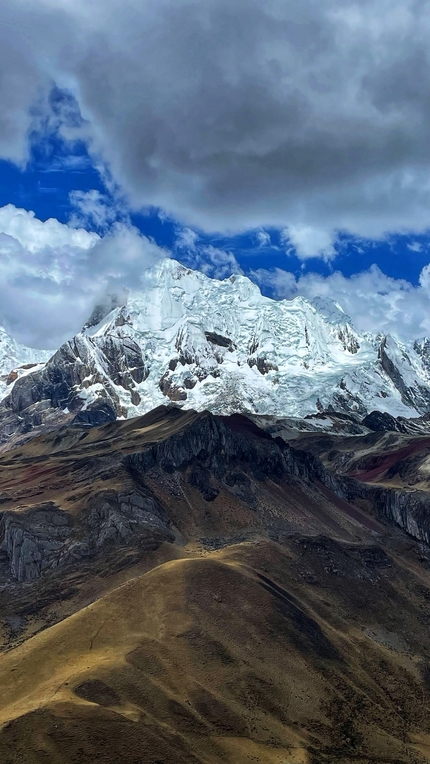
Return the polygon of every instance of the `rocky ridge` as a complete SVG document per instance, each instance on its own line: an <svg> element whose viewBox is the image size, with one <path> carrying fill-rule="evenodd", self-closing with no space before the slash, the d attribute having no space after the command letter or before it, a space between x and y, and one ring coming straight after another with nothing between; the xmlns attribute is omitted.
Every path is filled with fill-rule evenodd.
<svg viewBox="0 0 430 764"><path fill-rule="evenodd" d="M134 764L138 761L207 764L290 761L293 752L296 764L348 764L352 761L426 764L429 710L430 540L427 461L430 451L430 437L396 430L374 431L354 422L350 415L331 415L332 429L324 431L327 415L309 419L294 433L294 420L240 415L223 416L163 406L141 417L90 427L81 423L60 426L0 455L0 678L2 683L0 749L11 763L63 760ZM417 491L410 484L414 470L421 475Z"/></svg>
<svg viewBox="0 0 430 764"><path fill-rule="evenodd" d="M190 534L189 520L177 517L178 505L187 514L199 512L195 521L206 536L223 536L223 524L217 519L217 499L223 504L237 503L246 509L246 534L263 533L278 541L299 529L290 495L297 495L294 501L309 508L305 526L333 531L319 516L322 507L330 505L340 511L347 526L358 523L375 531L372 516L396 525L418 540L430 544L430 499L427 491L366 482L366 474L356 477L328 468L315 452L315 442L323 446L327 436L315 434L308 447L305 433L302 441L288 443L274 431L271 435L244 416L219 417L208 413L182 412L176 408L161 407L145 417L133 421L113 423L89 430L77 425L35 439L18 451L9 451L0 461L2 483L0 526L0 559L3 581L30 581L49 571L81 565L121 548L130 547L144 551ZM232 529L224 530L227 538L238 530L234 521ZM351 436L350 441L365 441L369 436ZM370 517L362 513L362 504L370 509Z"/></svg>

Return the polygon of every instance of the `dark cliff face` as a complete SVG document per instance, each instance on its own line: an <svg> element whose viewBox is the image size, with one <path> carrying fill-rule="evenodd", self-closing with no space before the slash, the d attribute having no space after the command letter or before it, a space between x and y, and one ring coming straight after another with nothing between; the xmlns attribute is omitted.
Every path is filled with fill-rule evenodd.
<svg viewBox="0 0 430 764"><path fill-rule="evenodd" d="M2 481L0 532L0 560L4 580L30 581L54 569L75 567L125 547L141 549L155 548L164 542L201 535L220 545L230 538L261 534L278 540L298 530L328 532L352 537L354 532L347 524L359 522L368 531L374 529L372 516L397 525L418 540L430 543L430 497L423 491L408 491L371 484L329 470L316 455L272 437L244 416L221 417L162 408L134 422L115 422L91 431L74 426L32 441L17 453L8 452L0 463L0 471L10 479ZM235 519L227 522L223 514L225 506L235 507ZM362 511L363 501L372 510L369 517ZM383 527L376 527L376 533L384 533Z"/></svg>
<svg viewBox="0 0 430 764"><path fill-rule="evenodd" d="M400 392L403 403L415 409L422 414L428 413L430 404L430 393L427 386L416 384L410 387L402 376L401 369L391 356L389 345L389 338L385 337L382 342L379 349L379 358L382 368L391 380L396 388ZM410 360L407 354L403 353L403 359L409 368L411 368ZM427 346L423 352L426 357Z"/></svg>
<svg viewBox="0 0 430 764"><path fill-rule="evenodd" d="M201 416L183 432L179 432L166 440L126 459L126 463L143 472L156 466L167 472L182 470L193 464L207 468L216 478L223 479L231 468L241 465L246 471L263 480L269 476L283 476L287 470L287 465L280 445L242 416L238 415L224 418L205 413Z"/></svg>
<svg viewBox="0 0 430 764"><path fill-rule="evenodd" d="M138 345L130 338L119 339L111 336L90 338L82 334L64 344L52 357L41 370L37 370L17 379L10 393L0 404L0 443L13 433L26 433L51 423L55 426L64 421L97 426L126 414L114 386L118 386L129 392L133 403L139 403L140 398L134 386L145 380L148 374L148 368ZM85 402L85 390L97 384L97 392L92 394L92 402L87 406Z"/></svg>
<svg viewBox="0 0 430 764"><path fill-rule="evenodd" d="M388 431L407 432L401 421L386 412L372 411L362 420L361 424L373 431L384 432Z"/></svg>
<svg viewBox="0 0 430 764"><path fill-rule="evenodd" d="M412 537L427 544L430 544L430 492L426 465L430 454L430 442L427 419L423 418L417 421L398 419L393 422L384 415L370 416L376 432L367 435L339 438L323 434L300 439L298 445L289 447L289 465L293 472L297 470L301 478L308 483L318 481L340 498L354 505L367 506L373 515L399 527ZM387 428L382 429L382 424L388 424ZM420 435L410 435L416 431Z"/></svg>
<svg viewBox="0 0 430 764"><path fill-rule="evenodd" d="M345 475L337 475L325 468L319 459L307 452L291 449L292 463L299 471L300 477L311 482L315 480L319 481L337 496L353 505L358 501L364 500L375 515L387 520L391 523L396 525L417 540L430 544L430 493L420 490L406 490L399 488L385 487L364 482Z"/></svg>
<svg viewBox="0 0 430 764"><path fill-rule="evenodd" d="M30 464L19 472L26 483L36 465L43 475L45 465L53 473L52 480L58 491L57 477L63 476L64 485L69 485L71 494L63 499L61 507L53 502L33 504L25 511L15 512L13 507L18 498L4 490L0 500L4 507L0 522L0 551L12 577L20 581L32 580L48 570L75 564L109 550L112 545L142 545L145 539L173 540L169 514L146 482L147 475L151 475L152 482L161 487L169 475L198 491L203 502L214 501L222 488L241 501L254 506L259 504L251 482L264 482L267 477L278 479L284 477L288 468L282 449L266 434L242 417L223 420L209 414L199 415L185 428L175 427L175 421L183 418L179 411L173 410L167 414L172 434L156 443L139 443L132 454L127 454L127 438L120 439L105 457L88 453L86 457L70 455L64 466L64 456L57 462L54 454L29 460ZM77 438L89 434L76 428L74 432ZM112 423L112 435L122 428ZM77 486L81 486L78 497L74 496ZM51 440L61 442L61 434ZM40 493L36 482L35 493Z"/></svg>

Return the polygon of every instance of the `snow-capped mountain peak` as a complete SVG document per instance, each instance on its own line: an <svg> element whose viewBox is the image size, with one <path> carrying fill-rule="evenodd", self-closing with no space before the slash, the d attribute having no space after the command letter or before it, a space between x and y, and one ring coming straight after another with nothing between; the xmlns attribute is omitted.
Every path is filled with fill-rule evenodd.
<svg viewBox="0 0 430 764"><path fill-rule="evenodd" d="M108 417L139 415L160 404L172 402L184 407L221 413L237 411L272 415L300 417L329 409L351 413L361 418L374 409L395 415L412 416L430 411L430 343L426 339L407 347L389 336L378 341L375 336L359 334L339 304L325 298L276 301L262 295L258 287L246 277L239 275L220 281L188 268L171 259L163 259L143 275L142 289L129 292L126 305L117 305L95 325L90 325L61 348L45 366L15 383L8 404L9 410L29 413L43 401L46 411L51 406L90 421L92 412L101 412Z"/></svg>

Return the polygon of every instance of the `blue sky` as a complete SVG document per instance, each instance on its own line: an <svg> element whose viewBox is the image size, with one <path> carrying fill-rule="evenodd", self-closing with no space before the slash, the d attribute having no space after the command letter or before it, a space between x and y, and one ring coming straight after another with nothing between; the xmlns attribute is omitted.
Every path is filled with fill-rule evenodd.
<svg viewBox="0 0 430 764"><path fill-rule="evenodd" d="M335 269L347 277L366 270L375 264L387 275L395 279L405 279L418 286L420 272L430 259L430 234L391 235L384 240L359 239L343 233L336 247L338 253L334 259L327 262L319 257L310 258L304 261L296 256L293 248L282 241L281 230L273 228L266 228L272 244L260 245L256 238L256 230L237 235L209 234L199 231L201 242L233 253L244 272L262 268L279 268L298 274L313 272L328 276ZM67 224L73 215L74 207L70 198L71 192L97 190L115 205L99 171L93 164L84 144L70 145L54 136L33 143L29 162L23 167L8 161L0 160L0 207L9 204L35 212L36 217L43 221L53 217ZM174 250L180 223L154 208L149 208L141 213L130 213L131 222L145 235L154 239L159 246ZM187 261L186 253L176 248L175 255L176 259ZM273 289L264 284L262 291L273 297ZM86 223L87 227L102 233L100 227Z"/></svg>
<svg viewBox="0 0 430 764"><path fill-rule="evenodd" d="M378 240L339 233L334 244L334 251L329 258L297 256L294 245L285 235L284 229L277 227L256 228L237 234L211 233L189 226L153 206L132 211L122 188L113 181L105 166L95 163L82 140L64 141L57 128L49 129L35 132L31 137L29 154L25 163L0 160L0 207L8 205L34 212L36 218L43 222L53 218L69 228L81 227L96 233L105 241L110 238L118 220L140 234L186 265L203 270L210 276L224 278L238 271L254 280L265 295L275 299L291 298L301 293L310 298L322 295L339 302L359 328L383 333L387 330L401 338L414 338L424 334L420 323L427 328L422 316L427 314L428 296L419 281L429 261L430 234L392 234ZM30 345L55 347L78 329L98 295L98 290L85 299L74 317L70 305L52 303L42 315L40 326L33 332L33 316L29 323L26 313L20 323L9 316L4 323L18 339ZM102 202L100 218L92 214L93 204L88 209L83 202L95 193ZM58 332L53 331L51 321L58 309L63 319L58 322ZM131 277L125 273L126 287L136 286L135 271ZM153 261L144 251L142 262L147 266ZM114 257L122 258L121 244L117 244ZM10 310L16 315L15 301ZM42 286L42 300L46 291Z"/></svg>
<svg viewBox="0 0 430 764"><path fill-rule="evenodd" d="M52 347L78 330L83 317L107 291L135 288L144 269L166 253L213 277L224 278L233 272L250 276L266 295L281 299L325 297L339 302L360 331L395 335L407 341L430 334L430 108L430 8L413 0L347 0L288 0L162 0L154 5L131 0L109 0L108 5L86 0L5 0L0 5L0 222L0 322L22 342Z"/></svg>

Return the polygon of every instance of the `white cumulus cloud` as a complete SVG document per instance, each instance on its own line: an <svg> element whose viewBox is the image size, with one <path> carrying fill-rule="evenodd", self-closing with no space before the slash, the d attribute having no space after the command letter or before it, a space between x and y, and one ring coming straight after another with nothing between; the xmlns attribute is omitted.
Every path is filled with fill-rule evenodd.
<svg viewBox="0 0 430 764"><path fill-rule="evenodd" d="M375 333L391 334L401 339L408 340L430 335L430 265L425 266L421 273L418 287L405 280L386 276L375 264L368 270L346 277L341 272L335 272L326 277L315 273L309 273L296 278L293 273L278 268L270 269L257 269L251 272L251 278L264 287L268 287L278 299L290 299L299 294L308 298L328 297L336 301L351 318L358 329Z"/></svg>
<svg viewBox="0 0 430 764"><path fill-rule="evenodd" d="M336 251L334 247L334 242L336 238L336 234L321 228L309 225L290 225L283 230L281 236L281 241L287 245L287 252L293 250L299 259L304 260L311 258L320 257L327 261L333 259L336 255Z"/></svg>
<svg viewBox="0 0 430 764"><path fill-rule="evenodd" d="M137 287L147 267L168 254L129 225L116 224L110 233L102 238L96 234L62 224L53 218L44 222L37 219L34 213L8 205L0 209L0 322L18 340L27 345L44 348L56 347L80 330L95 304L108 292L123 292L124 288Z"/></svg>

